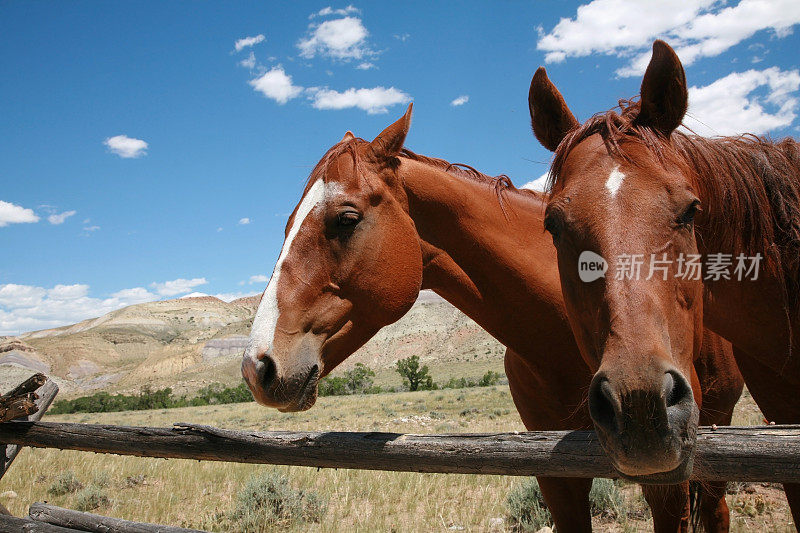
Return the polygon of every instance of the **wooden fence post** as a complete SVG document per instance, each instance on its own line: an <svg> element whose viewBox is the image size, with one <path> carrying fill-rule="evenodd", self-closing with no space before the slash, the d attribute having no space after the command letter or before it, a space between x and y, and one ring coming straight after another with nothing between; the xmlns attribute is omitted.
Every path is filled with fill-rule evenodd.
<svg viewBox="0 0 800 533"><path fill-rule="evenodd" d="M42 374L35 374L7 394L0 397L0 401L5 399L5 406L15 405L12 411L8 410L4 411L9 417L11 412L26 416L19 420L36 421L40 420L53 401L59 390L57 385ZM0 445L0 479L3 477L21 449L20 445ZM17 401L18 398L24 398L24 401ZM23 411L18 411L20 405ZM0 512L6 509L2 508Z"/></svg>

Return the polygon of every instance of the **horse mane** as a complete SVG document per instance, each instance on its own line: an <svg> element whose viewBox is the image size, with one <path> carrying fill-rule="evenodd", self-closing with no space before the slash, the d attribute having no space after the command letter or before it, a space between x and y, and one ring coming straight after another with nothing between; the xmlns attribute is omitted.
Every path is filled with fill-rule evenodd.
<svg viewBox="0 0 800 533"><path fill-rule="evenodd" d="M596 115L567 134L555 151L547 189L551 192L558 187L567 157L580 142L595 134L600 135L610 155L635 165L636 161L630 156L628 148L634 145L645 147L664 168L678 168L686 172L704 201L703 209L714 223L704 229L727 249L750 256L760 253L766 264L782 281L787 304L797 308L800 284L800 146L790 138L778 142L754 135L708 138L676 131L667 138L650 128L637 123L641 103L633 100L621 100L617 108Z"/></svg>
<svg viewBox="0 0 800 533"><path fill-rule="evenodd" d="M443 159L420 155L404 147L397 157L414 161L440 169L454 176L466 179L491 186L494 190L503 213L506 214L503 196L504 192L514 192L533 196L540 200L544 200L544 193L527 189L517 189L509 177L504 174L493 176L480 172L470 165L458 163L451 163ZM358 146L369 143L361 138L355 137L348 140L340 142L330 148L323 156L311 172L304 187L303 196L307 193L312 184L319 179L326 179L327 170L331 162L347 152L351 155L357 172L361 172L361 159L357 150Z"/></svg>
<svg viewBox="0 0 800 533"><path fill-rule="evenodd" d="M517 189L509 177L504 174L493 176L480 172L470 165L459 163L451 163L443 159L430 157L417 154L406 148L403 148L399 157L429 165L442 170L454 176L464 178L491 186L493 188L504 215L506 214L503 196L504 191L539 194L534 191L526 189Z"/></svg>

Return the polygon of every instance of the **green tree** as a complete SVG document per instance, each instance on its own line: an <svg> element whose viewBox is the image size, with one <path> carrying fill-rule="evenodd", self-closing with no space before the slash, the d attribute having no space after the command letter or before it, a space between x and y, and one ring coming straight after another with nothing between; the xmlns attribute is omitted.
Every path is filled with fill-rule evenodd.
<svg viewBox="0 0 800 533"><path fill-rule="evenodd" d="M347 388L351 394L360 394L365 392L373 386L374 382L373 377L375 376L375 372L367 366L361 363L357 363L354 368L344 373L344 377L347 382L346 384Z"/></svg>
<svg viewBox="0 0 800 533"><path fill-rule="evenodd" d="M348 394L347 380L345 378L337 376L333 377L329 376L320 380L318 386L318 396L336 396Z"/></svg>
<svg viewBox="0 0 800 533"><path fill-rule="evenodd" d="M396 364L396 371L404 378L404 384L410 391L425 390L430 390L436 387L430 374L427 365L420 366L419 356L415 355L405 359L398 360Z"/></svg>

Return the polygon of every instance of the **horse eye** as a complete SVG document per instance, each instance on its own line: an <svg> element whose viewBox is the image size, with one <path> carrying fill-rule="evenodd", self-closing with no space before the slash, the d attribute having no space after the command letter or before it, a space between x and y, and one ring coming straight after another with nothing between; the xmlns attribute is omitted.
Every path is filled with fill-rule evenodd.
<svg viewBox="0 0 800 533"><path fill-rule="evenodd" d="M357 212L353 211L346 211L338 214L338 223L340 227L352 227L358 224L361 219L361 215Z"/></svg>
<svg viewBox="0 0 800 533"><path fill-rule="evenodd" d="M544 229L551 234L554 239L558 236L559 227L557 219L553 214L547 214L544 220Z"/></svg>
<svg viewBox="0 0 800 533"><path fill-rule="evenodd" d="M684 211L678 218L676 222L682 226L691 226L698 211L701 211L700 205L700 201L695 199L689 205Z"/></svg>

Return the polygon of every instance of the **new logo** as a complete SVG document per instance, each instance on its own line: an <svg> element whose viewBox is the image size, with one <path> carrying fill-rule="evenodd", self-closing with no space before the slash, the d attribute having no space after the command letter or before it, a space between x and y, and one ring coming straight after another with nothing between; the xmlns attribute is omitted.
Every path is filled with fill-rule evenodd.
<svg viewBox="0 0 800 533"><path fill-rule="evenodd" d="M582 281L587 283L603 277L608 269L608 265L605 259L601 256L591 251L583 251L580 255L578 261L579 276Z"/></svg>

